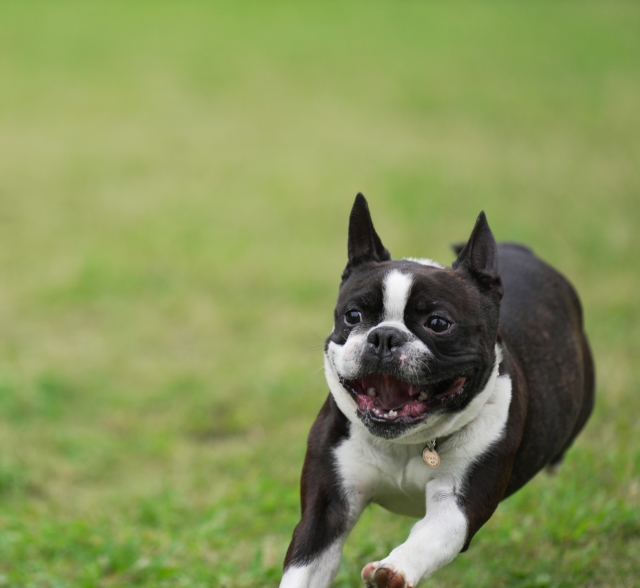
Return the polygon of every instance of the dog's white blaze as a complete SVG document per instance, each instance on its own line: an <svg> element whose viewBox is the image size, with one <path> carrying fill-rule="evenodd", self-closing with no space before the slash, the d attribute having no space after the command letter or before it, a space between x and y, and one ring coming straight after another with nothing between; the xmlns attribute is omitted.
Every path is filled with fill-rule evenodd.
<svg viewBox="0 0 640 588"><path fill-rule="evenodd" d="M339 378L352 379L360 372L360 360L367 343L367 338L372 330L382 327L392 327L405 333L408 337L405 347L405 365L410 369L414 365L422 367L425 358L433 355L430 349L409 330L404 322L404 312L414 278L410 275L393 269L383 279L383 292L384 314L383 321L365 331L361 330L357 327L353 329L342 346L330 340L325 355L325 372L330 389L339 407L352 421L361 424L355 415L356 403L340 383Z"/></svg>
<svg viewBox="0 0 640 588"><path fill-rule="evenodd" d="M345 414L353 423L350 436L335 449L337 467L345 494L355 500L374 501L395 512L423 517L413 528L407 541L395 549L380 563L389 565L404 573L408 581L414 585L453 559L463 547L467 531L467 519L457 503L456 492L460 492L470 466L496 442L504 436L511 399L512 385L509 375L498 376L498 367L502 357L501 349L496 345L496 361L488 384L460 414L442 415L435 427L422 429L423 440L402 443L373 436L358 420L353 409ZM440 466L436 469L426 467L420 457L424 443L436 429L449 437L437 448L441 458ZM338 396L328 375L334 397Z"/></svg>
<svg viewBox="0 0 640 588"><path fill-rule="evenodd" d="M415 338L415 336L408 328L403 321L395 320L389 320L385 319L370 329L367 333L367 335L372 331L378 328L385 327L394 328L403 332L408 335L412 338Z"/></svg>
<svg viewBox="0 0 640 588"><path fill-rule="evenodd" d="M443 269L445 266L433 260L426 258L413 258L409 257L411 258L404 258L408 261L412 261L419 264L438 268Z"/></svg>
<svg viewBox="0 0 640 588"><path fill-rule="evenodd" d="M397 270L391 270L385 277L383 282L384 304L384 321L396 321L404 323L404 311L409 295L413 279L409 274L403 273Z"/></svg>

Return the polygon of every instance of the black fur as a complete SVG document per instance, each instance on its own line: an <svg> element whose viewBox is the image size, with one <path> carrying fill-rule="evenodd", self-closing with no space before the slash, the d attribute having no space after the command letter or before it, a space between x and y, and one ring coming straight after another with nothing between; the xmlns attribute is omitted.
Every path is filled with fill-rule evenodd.
<svg viewBox="0 0 640 588"><path fill-rule="evenodd" d="M500 343L503 353L498 374L510 374L512 394L505 434L468 469L463 485L454 490L457 502L467 518L468 530L464 550L501 501L518 490L546 465L559 463L590 415L594 402L594 364L583 327L582 309L576 292L564 277L540 259L526 246L510 243L497 244L482 211L466 244L454 246L457 257L451 268L436 268L405 260L392 261L374 228L365 198L358 193L350 216L347 265L344 271L334 315L334 330L327 340L344 346L352 327L343 320L345 312L355 310L361 313L363 330L373 328L382 320L383 304L382 278L392 269L410 271L414 282L405 307L404 324L434 353L425 372L407 375L394 355L393 333L383 333L387 340L372 340L360 363L361 377L371 373L386 374L419 384L436 374L467 377L464 394L433 408L433 412L452 413L463 410L486 385L495 362L495 343ZM302 518L295 531L284 565L307 563L352 525L335 466L334 448L349 436L350 423L330 395L311 430L302 478ZM414 423L384 422L364 414L361 420L373 435L392 439L410 429ZM444 336L425 328L425 320L436 311L453 325Z"/></svg>

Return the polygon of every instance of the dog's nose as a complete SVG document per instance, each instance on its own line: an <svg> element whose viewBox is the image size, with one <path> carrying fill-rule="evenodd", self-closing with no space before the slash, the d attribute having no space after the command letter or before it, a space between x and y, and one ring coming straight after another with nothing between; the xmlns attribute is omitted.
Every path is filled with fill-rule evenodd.
<svg viewBox="0 0 640 588"><path fill-rule="evenodd" d="M404 344L407 340L406 334L396 328L388 327L381 327L375 329L369 333L367 340L372 350L380 357L391 354L397 348Z"/></svg>

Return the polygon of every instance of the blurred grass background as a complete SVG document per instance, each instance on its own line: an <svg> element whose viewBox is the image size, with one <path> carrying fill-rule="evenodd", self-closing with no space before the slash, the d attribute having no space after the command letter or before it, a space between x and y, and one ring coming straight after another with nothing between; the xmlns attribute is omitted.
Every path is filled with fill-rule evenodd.
<svg viewBox="0 0 640 588"><path fill-rule="evenodd" d="M394 256L426 256L450 263L449 244L467 238L479 209L485 209L497 239L524 241L567 275L581 293L598 369L598 404L593 418L556 478L541 476L504 504L463 554L424 586L638 587L640 575L640 298L640 6L635 2L244 2L13 2L0 3L0 586L40 587L111 586L257 587L277 585L282 559L299 512L298 483L307 432L327 392L321 370L321 344L329 329L339 276L346 260L346 218L357 190L367 194L380 235ZM336 587L358 587L359 569L403 541L412 522L375 508L368 511L348 542Z"/></svg>

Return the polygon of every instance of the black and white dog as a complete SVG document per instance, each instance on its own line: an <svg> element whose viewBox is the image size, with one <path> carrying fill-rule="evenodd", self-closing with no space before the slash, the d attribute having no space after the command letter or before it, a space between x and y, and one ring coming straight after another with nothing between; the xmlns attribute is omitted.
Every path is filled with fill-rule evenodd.
<svg viewBox="0 0 640 588"><path fill-rule="evenodd" d="M319 588L329 586L339 567L343 543L365 507L372 501L394 512L419 518L406 541L382 560L367 564L361 573L367 587L411 588L463 552L503 499L514 493L544 467L556 467L591 413L594 399L594 368L583 325L580 301L568 281L521 244L496 244L484 214L480 213L468 242L457 249L458 257L450 269L428 259L392 260L374 229L365 197L357 195L350 217L347 266L342 276L333 330L325 345L325 372L331 393L311 429L301 483L302 514L286 556L281 588Z"/></svg>

